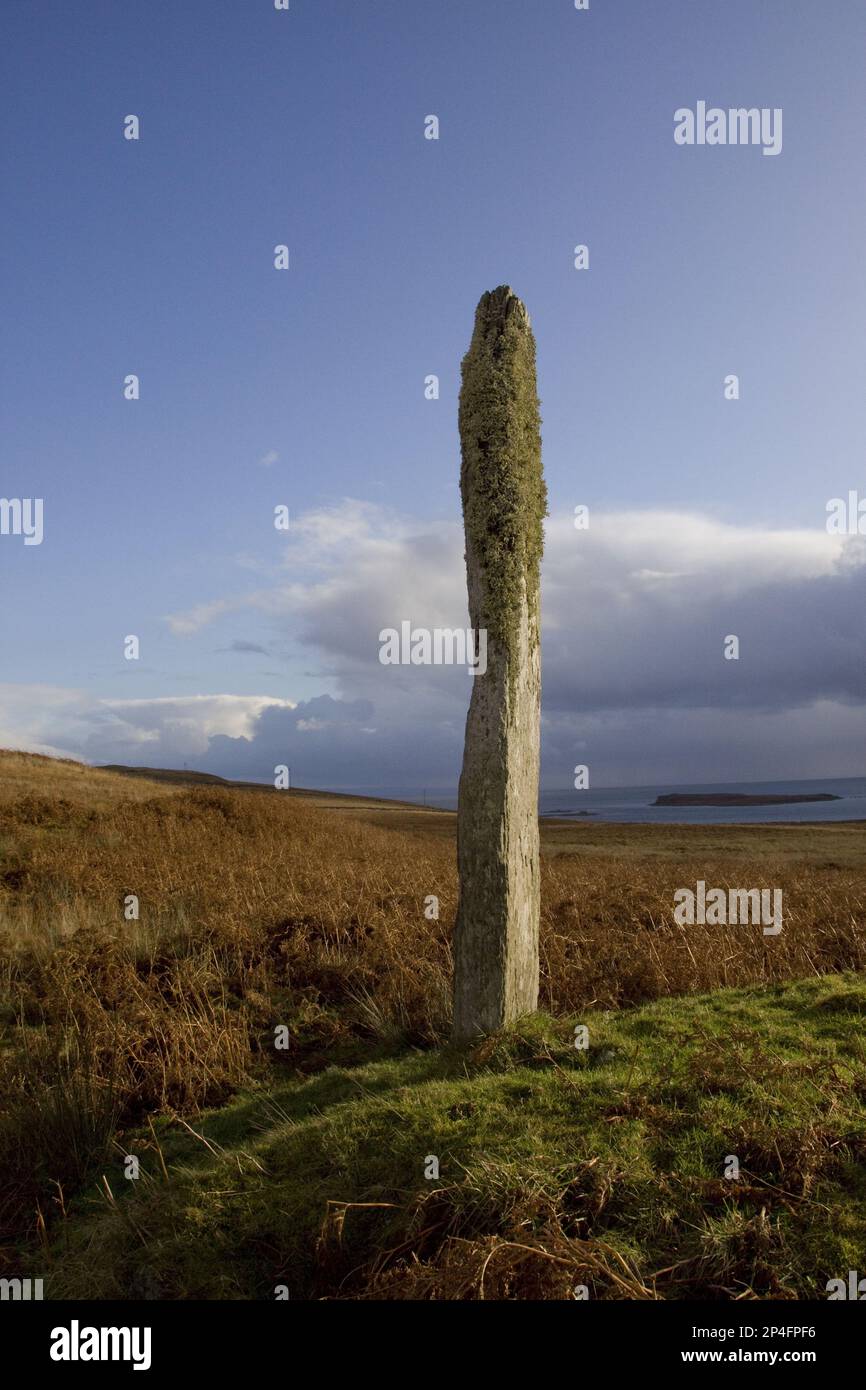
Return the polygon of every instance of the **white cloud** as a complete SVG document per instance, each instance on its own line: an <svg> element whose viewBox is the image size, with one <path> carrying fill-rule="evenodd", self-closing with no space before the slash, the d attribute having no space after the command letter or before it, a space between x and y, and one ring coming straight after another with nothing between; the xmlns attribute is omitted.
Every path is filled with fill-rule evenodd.
<svg viewBox="0 0 866 1390"><path fill-rule="evenodd" d="M0 745L61 756L76 757L101 762L145 760L149 765L157 766L206 754L212 737L251 738L264 711L268 709L293 710L293 702L269 696L199 695L145 699L95 699L83 691L42 685L20 686L0 684Z"/></svg>
<svg viewBox="0 0 866 1390"><path fill-rule="evenodd" d="M22 684L0 683L0 746L53 756L74 757L81 755L75 751L77 741L93 703L92 698L80 691L41 683Z"/></svg>
<svg viewBox="0 0 866 1390"><path fill-rule="evenodd" d="M212 736L251 737L263 711L268 708L293 709L295 703L268 696L247 696L219 694L135 699L101 700L97 709L105 712L110 720L108 735L115 742L151 742L157 744L160 752L177 749L191 755L206 753ZM105 736L105 724L99 734L100 742Z"/></svg>

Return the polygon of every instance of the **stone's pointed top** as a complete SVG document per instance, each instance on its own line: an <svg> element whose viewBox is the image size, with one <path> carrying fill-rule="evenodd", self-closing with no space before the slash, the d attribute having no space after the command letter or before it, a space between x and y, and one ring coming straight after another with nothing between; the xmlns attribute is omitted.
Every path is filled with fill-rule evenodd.
<svg viewBox="0 0 866 1390"><path fill-rule="evenodd" d="M476 320L483 323L488 327L502 327L513 315L517 315L526 326L530 326L529 314L524 304L508 285L502 285L482 295L476 313Z"/></svg>
<svg viewBox="0 0 866 1390"><path fill-rule="evenodd" d="M504 303L513 298L517 298L510 285L500 285L495 289L486 293L482 298L492 302Z"/></svg>

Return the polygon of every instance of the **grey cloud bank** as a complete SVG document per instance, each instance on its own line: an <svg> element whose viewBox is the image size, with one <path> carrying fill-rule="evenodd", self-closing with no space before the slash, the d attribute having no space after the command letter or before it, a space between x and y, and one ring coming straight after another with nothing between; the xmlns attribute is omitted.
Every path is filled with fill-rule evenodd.
<svg viewBox="0 0 866 1390"><path fill-rule="evenodd" d="M588 530L577 532L568 516L549 521L543 577L543 784L563 786L575 761L589 763L594 785L859 775L866 769L866 541L818 530L777 530L732 526L697 514L637 512L593 516ZM242 635L245 614L263 615L278 643L289 639L316 658L322 691L307 700L293 700L289 671L282 692L93 701L77 691L0 685L0 743L59 751L93 760L193 766L227 776L271 781L276 764L291 763L296 786L455 786L472 677L455 665L381 665L378 634L407 620L429 628L466 628L468 617L462 587L462 538L458 525L421 526L366 504L348 503L301 519L285 550L285 566L306 580L275 583L250 595L212 598L171 622L179 642L213 641L212 627L235 652L254 649ZM722 646L729 633L740 637L740 660L725 661Z"/></svg>

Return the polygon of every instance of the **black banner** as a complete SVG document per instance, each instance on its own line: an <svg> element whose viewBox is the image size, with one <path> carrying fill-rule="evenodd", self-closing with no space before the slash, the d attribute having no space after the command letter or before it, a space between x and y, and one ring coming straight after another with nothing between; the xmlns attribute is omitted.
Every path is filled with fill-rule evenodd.
<svg viewBox="0 0 866 1390"><path fill-rule="evenodd" d="M499 1350L505 1371L518 1349L538 1363L551 1351L550 1341L514 1343L515 1317L527 1336L554 1337L557 1361L571 1345L576 1374L587 1356L600 1357L611 1374L720 1366L808 1367L826 1376L860 1353L866 1311L833 1300L825 1302L695 1303L613 1301L558 1303L296 1303L74 1303L6 1302L0 1311L6 1355L14 1355L24 1370L92 1376L102 1370L132 1374L261 1375L270 1365L287 1375L301 1370L299 1354L321 1358L330 1373L336 1366L385 1369L391 1344L396 1358L390 1370L408 1371L402 1340L407 1334L424 1338L422 1370L426 1382L438 1364L453 1375L458 1353L472 1365L473 1334L484 1334L485 1373L497 1364Z"/></svg>

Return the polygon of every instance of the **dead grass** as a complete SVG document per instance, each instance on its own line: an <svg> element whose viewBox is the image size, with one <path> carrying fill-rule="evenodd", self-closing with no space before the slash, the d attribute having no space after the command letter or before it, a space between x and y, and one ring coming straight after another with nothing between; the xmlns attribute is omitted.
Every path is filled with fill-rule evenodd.
<svg viewBox="0 0 866 1390"><path fill-rule="evenodd" d="M49 1103L62 1112L57 1089L75 1075L92 1139L75 1138L76 1152L92 1154L113 1117L126 1124L158 1112L196 1112L277 1066L309 1072L369 1042L431 1046L448 1037L452 930L457 892L452 817L433 813L321 807L310 796L177 786L24 754L0 753L0 1082L8 1100L0 1126L0 1159L15 1175L0 1220L9 1235L31 1227L47 1181L59 1178L44 1131L27 1119ZM547 826L542 889L542 1006L554 1015L626 1006L666 996L866 968L866 832L845 827L843 853L833 850L843 832L833 827L796 828L811 853L795 859L776 830L710 834L706 828L624 828ZM702 879L714 886L782 887L786 922L781 937L764 938L758 927L677 927L672 917L674 891ZM272 1032L278 1023L289 1026L289 1050L275 1052ZM123 903L131 893L139 898L139 920L125 920ZM495 1284L506 1264L497 1255L484 1276ZM439 898L439 920L424 917L429 894ZM65 1057L66 1072L51 1074L50 1058ZM516 1261L515 1279L533 1258L524 1252Z"/></svg>

